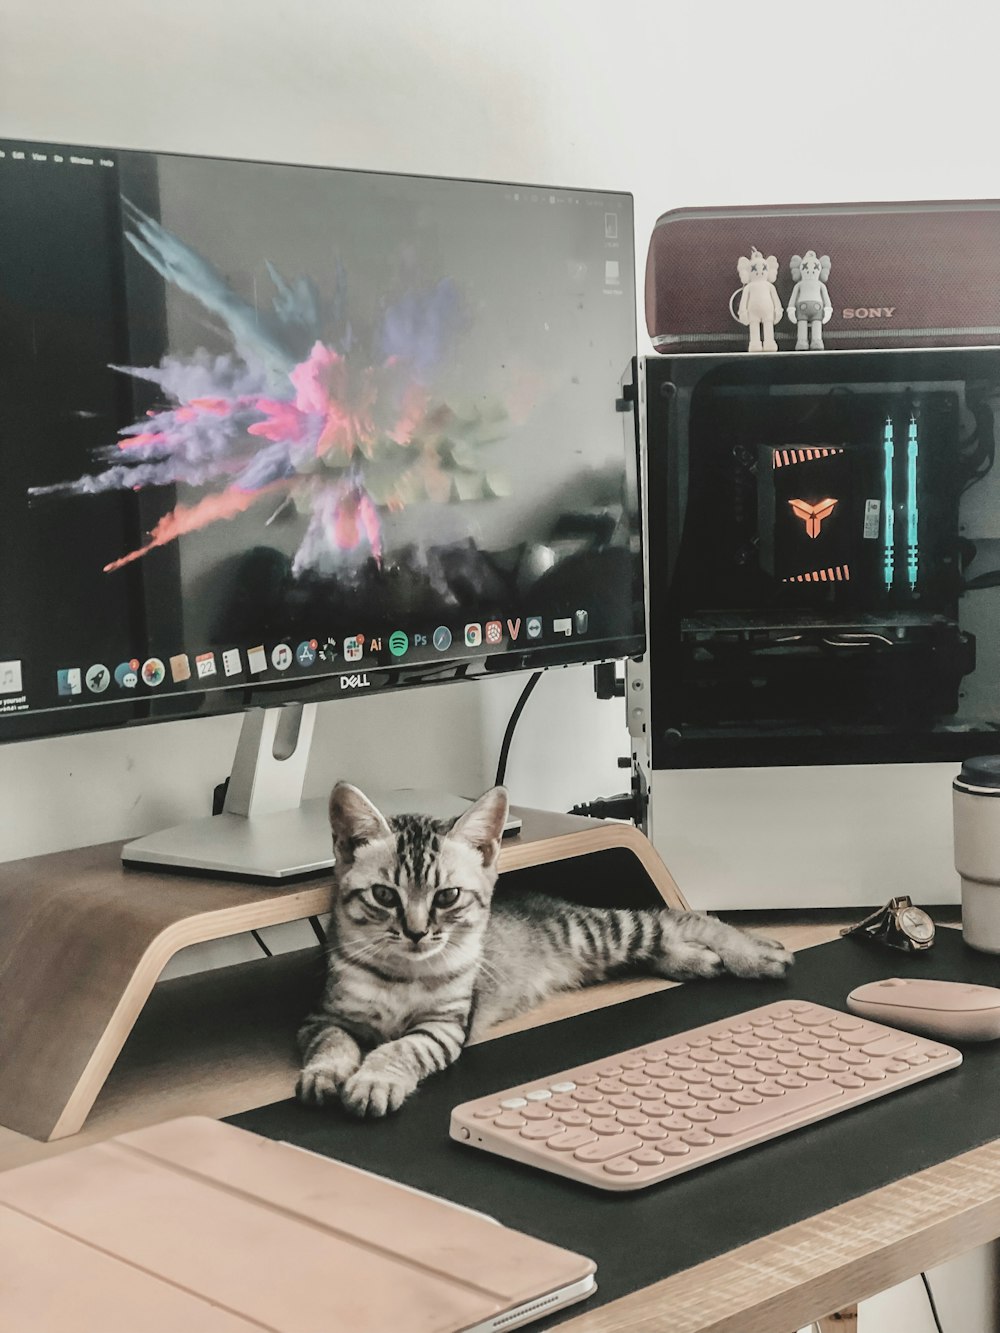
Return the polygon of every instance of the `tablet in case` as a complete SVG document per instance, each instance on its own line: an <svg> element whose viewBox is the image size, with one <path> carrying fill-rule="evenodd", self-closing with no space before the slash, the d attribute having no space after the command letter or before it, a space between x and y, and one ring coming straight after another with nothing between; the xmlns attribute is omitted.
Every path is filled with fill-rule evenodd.
<svg viewBox="0 0 1000 1333"><path fill-rule="evenodd" d="M46 1333L173 1333L186 1328L205 1333L437 1333L507 1333L594 1291L594 1262L501 1225L478 1213L347 1165L207 1118L188 1117L119 1136L111 1140L0 1174L0 1327Z"/></svg>

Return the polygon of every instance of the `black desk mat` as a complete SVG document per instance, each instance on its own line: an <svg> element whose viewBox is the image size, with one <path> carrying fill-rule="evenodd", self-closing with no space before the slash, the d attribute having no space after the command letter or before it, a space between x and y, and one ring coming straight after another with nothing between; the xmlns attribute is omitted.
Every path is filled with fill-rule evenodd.
<svg viewBox="0 0 1000 1333"><path fill-rule="evenodd" d="M348 1162L480 1210L513 1227L594 1258L599 1287L588 1308L614 1300L692 1266L1000 1137L1000 1041L962 1047L966 1059L961 1068L643 1191L608 1194L455 1143L447 1137L450 1109L461 1102L776 1000L802 998L844 1009L846 994L857 985L889 976L924 976L1000 985L1000 959L968 949L957 930L941 930L929 955L906 955L851 938L802 951L788 978L780 982L746 982L728 978L693 983L469 1048L451 1069L427 1082L394 1118L359 1123L337 1109L315 1110L289 1100L229 1118L232 1124ZM533 1328L553 1328L584 1308L577 1305Z"/></svg>

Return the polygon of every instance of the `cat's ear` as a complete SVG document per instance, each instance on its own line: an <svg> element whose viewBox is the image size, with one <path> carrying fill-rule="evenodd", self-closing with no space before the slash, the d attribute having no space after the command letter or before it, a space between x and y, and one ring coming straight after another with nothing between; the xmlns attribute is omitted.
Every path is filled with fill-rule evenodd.
<svg viewBox="0 0 1000 1333"><path fill-rule="evenodd" d="M386 819L370 800L357 788L342 780L334 786L330 797L329 814L335 850L339 859L346 861L351 860L357 847L380 837L392 836L392 831Z"/></svg>
<svg viewBox="0 0 1000 1333"><path fill-rule="evenodd" d="M459 817L449 832L448 837L465 842L480 853L485 867L491 867L499 856L500 842L508 814L509 800L507 790L501 786L496 786L487 792Z"/></svg>

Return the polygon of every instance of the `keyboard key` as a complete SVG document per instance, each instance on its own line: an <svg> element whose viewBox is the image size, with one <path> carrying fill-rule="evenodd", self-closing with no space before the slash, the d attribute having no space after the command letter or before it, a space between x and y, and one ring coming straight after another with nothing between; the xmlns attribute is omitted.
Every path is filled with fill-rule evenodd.
<svg viewBox="0 0 1000 1333"><path fill-rule="evenodd" d="M763 1097L774 1098L781 1097L785 1094L785 1089L777 1083L767 1080L756 1086L756 1091Z"/></svg>
<svg viewBox="0 0 1000 1333"><path fill-rule="evenodd" d="M830 1027L838 1031L850 1031L860 1029L863 1025L862 1020L855 1017L845 1016L831 1021Z"/></svg>
<svg viewBox="0 0 1000 1333"><path fill-rule="evenodd" d="M624 1068L619 1064L606 1064L597 1068L595 1072L602 1078L612 1078L616 1077L622 1073Z"/></svg>
<svg viewBox="0 0 1000 1333"><path fill-rule="evenodd" d="M780 1074L785 1072L785 1066L777 1061L765 1060L757 1063L756 1068L761 1072L769 1076Z"/></svg>
<svg viewBox="0 0 1000 1333"><path fill-rule="evenodd" d="M803 1058L796 1054L781 1054L778 1059L778 1063L786 1068L799 1070L805 1067L808 1062Z"/></svg>
<svg viewBox="0 0 1000 1333"><path fill-rule="evenodd" d="M732 1044L739 1049L750 1050L760 1047L763 1043L762 1039L758 1036L751 1034L734 1036ZM722 1054L722 1047L717 1045L715 1049ZM735 1053L731 1051L727 1053Z"/></svg>
<svg viewBox="0 0 1000 1333"><path fill-rule="evenodd" d="M686 1143L693 1146L709 1146L715 1141L712 1133L702 1129L693 1129L681 1135L681 1140Z"/></svg>
<svg viewBox="0 0 1000 1333"><path fill-rule="evenodd" d="M888 1073L900 1073L908 1070L910 1066L904 1060L894 1059L890 1059L885 1061L883 1066Z"/></svg>
<svg viewBox="0 0 1000 1333"><path fill-rule="evenodd" d="M826 1081L828 1076L828 1072L818 1065L812 1064L799 1071L802 1078L811 1081Z"/></svg>
<svg viewBox="0 0 1000 1333"><path fill-rule="evenodd" d="M500 1103L501 1108L513 1110L526 1106L527 1102L525 1098L519 1097L511 1097L503 1099Z"/></svg>
<svg viewBox="0 0 1000 1333"><path fill-rule="evenodd" d="M662 1084L652 1084L647 1087L637 1089L635 1093L636 1097L643 1103L648 1102L658 1101L662 1099L664 1089ZM676 1086L672 1087L667 1090L676 1091L683 1091L687 1085L678 1079Z"/></svg>
<svg viewBox="0 0 1000 1333"><path fill-rule="evenodd" d="M875 1082L885 1079L887 1075L884 1069L873 1063L870 1063L865 1066L856 1068L854 1072L861 1078L866 1081Z"/></svg>
<svg viewBox="0 0 1000 1333"><path fill-rule="evenodd" d="M577 1088L596 1085L599 1080L599 1076L593 1072L579 1072L573 1075L573 1080Z"/></svg>
<svg viewBox="0 0 1000 1333"><path fill-rule="evenodd" d="M525 1095L528 1101L545 1101L551 1098L553 1094L549 1088L541 1088L527 1092Z"/></svg>
<svg viewBox="0 0 1000 1333"><path fill-rule="evenodd" d="M603 1095L599 1092L592 1088L584 1086L578 1086L577 1090L572 1095L573 1099L577 1104L587 1105L599 1103L603 1101Z"/></svg>
<svg viewBox="0 0 1000 1333"><path fill-rule="evenodd" d="M599 1119L592 1122L591 1128L594 1133L600 1136L614 1135L623 1133L623 1126L615 1119Z"/></svg>
<svg viewBox="0 0 1000 1333"><path fill-rule="evenodd" d="M688 1120L693 1123L698 1124L708 1123L716 1119L716 1113L705 1106L701 1106L692 1108L685 1113Z"/></svg>
<svg viewBox="0 0 1000 1333"><path fill-rule="evenodd" d="M621 1062L623 1069L631 1071L642 1069L646 1062L645 1058L640 1055L636 1054L623 1058Z"/></svg>
<svg viewBox="0 0 1000 1333"><path fill-rule="evenodd" d="M663 1154L655 1149L650 1147L646 1147L638 1150L630 1155L630 1159L641 1166L650 1165L659 1165L663 1163L665 1159Z"/></svg>
<svg viewBox="0 0 1000 1333"><path fill-rule="evenodd" d="M738 1076L742 1084L752 1086L764 1081L765 1075L755 1068L740 1070Z"/></svg>
<svg viewBox="0 0 1000 1333"><path fill-rule="evenodd" d="M667 1062L661 1060L646 1065L646 1072L648 1076L658 1079L665 1077L670 1077L673 1073L672 1067Z"/></svg>
<svg viewBox="0 0 1000 1333"><path fill-rule="evenodd" d="M558 1094L571 1092L577 1087L573 1081L564 1081L556 1082L551 1085L553 1092Z"/></svg>
<svg viewBox="0 0 1000 1333"><path fill-rule="evenodd" d="M727 1055L738 1054L744 1042L749 1041L753 1044L759 1044L759 1039L743 1036L732 1041L721 1041L714 1044L713 1048L717 1055Z"/></svg>
<svg viewBox="0 0 1000 1333"><path fill-rule="evenodd" d="M613 1160L604 1164L603 1170L609 1174L619 1176L626 1176L638 1174L640 1168L636 1163L629 1158Z"/></svg>
<svg viewBox="0 0 1000 1333"><path fill-rule="evenodd" d="M711 1045L711 1038L707 1036L703 1035L702 1036L692 1037L688 1038L688 1045L692 1051L699 1048L703 1048Z"/></svg>
<svg viewBox="0 0 1000 1333"><path fill-rule="evenodd" d="M547 1104L530 1104L523 1109L520 1113L526 1120L540 1121L553 1119L553 1115Z"/></svg>
<svg viewBox="0 0 1000 1333"><path fill-rule="evenodd" d="M701 1102L705 1102L715 1099L717 1095L717 1090L712 1084L705 1086L696 1086L691 1089L691 1096Z"/></svg>
<svg viewBox="0 0 1000 1333"><path fill-rule="evenodd" d="M741 1108L739 1104L729 1098L723 1097L707 1103L707 1107L719 1114L729 1114L739 1112Z"/></svg>
<svg viewBox="0 0 1000 1333"><path fill-rule="evenodd" d="M589 1126L592 1122L590 1116L581 1111L560 1113L558 1118L562 1124L575 1127L584 1126Z"/></svg>
<svg viewBox="0 0 1000 1333"><path fill-rule="evenodd" d="M660 1124L666 1129L675 1132L681 1132L691 1127L690 1123L685 1116L679 1113L674 1113L673 1115L662 1118Z"/></svg>
<svg viewBox="0 0 1000 1333"><path fill-rule="evenodd" d="M668 1059L668 1063L672 1070L677 1071L689 1070L696 1067L696 1062L686 1055L671 1055Z"/></svg>
<svg viewBox="0 0 1000 1333"><path fill-rule="evenodd" d="M598 1141L597 1136L588 1130L582 1129L570 1130L548 1139L546 1147L557 1152L572 1151L589 1143Z"/></svg>
<svg viewBox="0 0 1000 1333"><path fill-rule="evenodd" d="M849 1066L841 1059L837 1057L831 1057L820 1062L820 1068L831 1073L840 1073L847 1072Z"/></svg>
<svg viewBox="0 0 1000 1333"><path fill-rule="evenodd" d="M729 1093L739 1091L743 1086L742 1082L736 1080L730 1077L719 1077L712 1080L712 1085L717 1091Z"/></svg>
<svg viewBox="0 0 1000 1333"><path fill-rule="evenodd" d="M619 1156L623 1156L643 1146L642 1141L633 1134L623 1133L615 1137L611 1137L585 1144L575 1150L574 1157L578 1160L588 1162L604 1162Z"/></svg>
<svg viewBox="0 0 1000 1333"><path fill-rule="evenodd" d="M587 1112L594 1120L601 1119L615 1119L617 1114L616 1108L615 1108L602 1099L602 1101L587 1108Z"/></svg>
<svg viewBox="0 0 1000 1333"><path fill-rule="evenodd" d="M839 1054L849 1049L847 1044L836 1038L820 1040L819 1045L825 1051L832 1053Z"/></svg>
<svg viewBox="0 0 1000 1333"><path fill-rule="evenodd" d="M499 1104L492 1104L483 1106L473 1112L473 1116L478 1119L492 1119L501 1114L502 1112Z"/></svg>
<svg viewBox="0 0 1000 1333"><path fill-rule="evenodd" d="M704 1068L700 1068L684 1072L681 1076L685 1086L703 1084L708 1084L711 1080L711 1075Z"/></svg>
<svg viewBox="0 0 1000 1333"><path fill-rule="evenodd" d="M870 1063L870 1057L862 1051L849 1049L839 1057L843 1062L850 1066L858 1066Z"/></svg>
<svg viewBox="0 0 1000 1333"><path fill-rule="evenodd" d="M638 1137L643 1140L653 1142L666 1138L670 1131L662 1125L650 1123L644 1126L636 1128L635 1132Z"/></svg>
<svg viewBox="0 0 1000 1333"><path fill-rule="evenodd" d="M618 1094L627 1092L626 1086L618 1079L604 1079L597 1084L597 1090L605 1094Z"/></svg>
<svg viewBox="0 0 1000 1333"><path fill-rule="evenodd" d="M608 1098L609 1104L614 1107L620 1109L636 1109L640 1104L639 1099L632 1095L624 1094L612 1096Z"/></svg>
<svg viewBox="0 0 1000 1333"><path fill-rule="evenodd" d="M682 1093L667 1093L663 1099L669 1107L676 1109L681 1109L693 1107L697 1104L696 1100L690 1095Z"/></svg>
<svg viewBox="0 0 1000 1333"><path fill-rule="evenodd" d="M570 1111L575 1109L577 1104L572 1098L564 1095L558 1095L551 1098L545 1105L552 1111Z"/></svg>
<svg viewBox="0 0 1000 1333"><path fill-rule="evenodd" d="M656 1145L658 1151L668 1157L673 1156L679 1157L690 1154L690 1148L680 1137L667 1139L661 1142Z"/></svg>
<svg viewBox="0 0 1000 1333"><path fill-rule="evenodd" d="M779 1085L787 1089L793 1089L805 1087L808 1082L799 1075L790 1073L779 1076L776 1081Z"/></svg>
<svg viewBox="0 0 1000 1333"><path fill-rule="evenodd" d="M757 1092L748 1090L732 1093L732 1100L742 1106L752 1106L761 1103L764 1099Z"/></svg>
<svg viewBox="0 0 1000 1333"><path fill-rule="evenodd" d="M638 1110L622 1110L617 1118L619 1123L631 1127L641 1126L649 1123L648 1117Z"/></svg>
<svg viewBox="0 0 1000 1333"><path fill-rule="evenodd" d="M917 1046L916 1038L903 1034L892 1034L866 1043L863 1047L864 1052L871 1056L892 1056Z"/></svg>
<svg viewBox="0 0 1000 1333"><path fill-rule="evenodd" d="M746 1055L741 1054L737 1054L726 1057L726 1062L732 1069L746 1069L754 1067L756 1062Z"/></svg>
<svg viewBox="0 0 1000 1333"><path fill-rule="evenodd" d="M503 1129L513 1129L518 1130L524 1127L528 1123L519 1115L514 1111L506 1111L494 1121L494 1126Z"/></svg>
<svg viewBox="0 0 1000 1333"><path fill-rule="evenodd" d="M554 1118L546 1122L534 1122L526 1124L519 1132L520 1137L530 1140L542 1140L550 1138L562 1132L562 1125Z"/></svg>
<svg viewBox="0 0 1000 1333"><path fill-rule="evenodd" d="M622 1075L621 1082L628 1087L633 1088L649 1085L651 1081L649 1077L644 1073L636 1071L630 1071Z"/></svg>
<svg viewBox="0 0 1000 1333"><path fill-rule="evenodd" d="M651 1118L655 1119L672 1114L672 1108L668 1107L664 1101L660 1100L655 1102L648 1101L641 1103L641 1108L642 1112Z"/></svg>
<svg viewBox="0 0 1000 1333"><path fill-rule="evenodd" d="M928 1057L921 1052L910 1052L908 1051L901 1054L901 1058L905 1060L909 1066L917 1066L929 1063Z"/></svg>
<svg viewBox="0 0 1000 1333"><path fill-rule="evenodd" d="M864 1087L865 1083L863 1079L852 1073L838 1074L833 1075L833 1082L842 1088L853 1089Z"/></svg>

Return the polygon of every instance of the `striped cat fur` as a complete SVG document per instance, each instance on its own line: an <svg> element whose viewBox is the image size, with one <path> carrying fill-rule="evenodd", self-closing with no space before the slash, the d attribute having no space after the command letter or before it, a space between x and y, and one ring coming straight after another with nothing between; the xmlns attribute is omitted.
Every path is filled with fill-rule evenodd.
<svg viewBox="0 0 1000 1333"><path fill-rule="evenodd" d="M312 1105L336 1101L358 1116L381 1116L397 1110L423 1079L456 1061L467 1040L501 1020L531 1007L549 995L629 973L646 973L683 981L727 971L741 977L782 976L793 958L780 944L749 935L699 912L590 908L543 895L492 900L508 798L503 787L492 788L451 825L411 814L388 820L356 787L340 782L331 793L330 814L336 860L330 918L328 973L322 1004L298 1032L302 1063L296 1095Z"/></svg>

